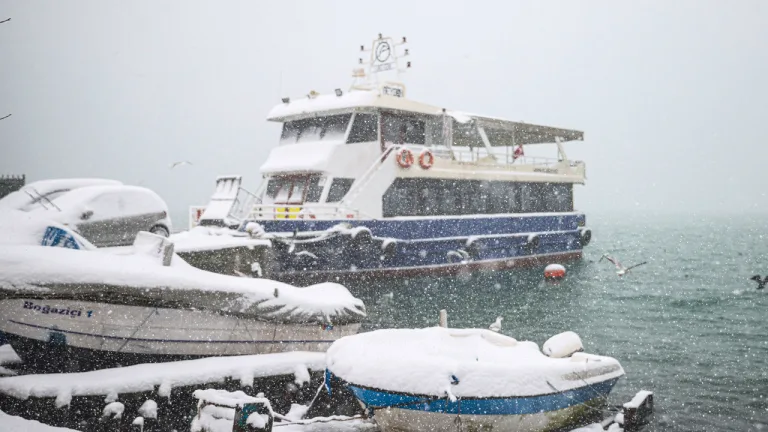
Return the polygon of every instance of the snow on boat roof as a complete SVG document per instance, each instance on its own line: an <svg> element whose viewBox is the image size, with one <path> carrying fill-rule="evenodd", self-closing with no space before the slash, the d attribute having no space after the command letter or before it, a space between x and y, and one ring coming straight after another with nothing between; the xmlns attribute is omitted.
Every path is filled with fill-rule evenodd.
<svg viewBox="0 0 768 432"><path fill-rule="evenodd" d="M272 148L268 157L260 169L261 174L295 172L323 172L328 170L332 163L332 157L336 148L345 144L342 142L311 142L295 144L283 145Z"/></svg>
<svg viewBox="0 0 768 432"><path fill-rule="evenodd" d="M322 370L325 366L325 352L292 352L241 356L215 357L164 363L144 364L86 372L30 375L0 378L0 393L24 400L30 397L43 398L57 397L57 401L67 401L73 396L85 396L118 394L151 391L158 385L160 396L167 397L173 387L198 385L215 382L221 382L228 377L241 380L242 385L253 385L253 378L292 374L306 377L308 370Z"/></svg>
<svg viewBox="0 0 768 432"><path fill-rule="evenodd" d="M271 241L262 239L254 239L244 233L225 228L197 226L188 231L172 234L169 240L174 243L175 252L195 252L215 250L238 247L271 247Z"/></svg>
<svg viewBox="0 0 768 432"><path fill-rule="evenodd" d="M407 111L435 115L443 113L441 108L398 97L382 94L378 91L370 90L356 90L337 96L333 94L327 94L319 95L313 98L302 98L274 106L266 118L271 121L286 121L313 116L319 112L323 112L325 116L334 111L349 111L355 108L380 108Z"/></svg>
<svg viewBox="0 0 768 432"><path fill-rule="evenodd" d="M453 117L458 123L469 123L473 121L484 128L499 130L511 134L510 141L491 143L492 146L504 146L512 144L531 144L554 143L557 136L564 141L582 141L584 133L580 131L507 120L501 118L449 110L400 97L383 94L377 90L356 90L337 96L333 94L327 94L293 100L273 107L267 117L268 120L281 122L322 115L332 115L338 113L351 111L357 108L387 109L412 112L430 115L440 115L444 113Z"/></svg>
<svg viewBox="0 0 768 432"><path fill-rule="evenodd" d="M365 315L365 308L362 301L352 296L344 286L334 283L325 283L299 288L285 283L264 279L236 277L209 272L192 267L177 255L173 256L171 266L162 266L147 255L119 255L103 250L84 251L40 246L0 245L0 293L19 295L34 293L38 295L65 295L73 297L97 293L107 296L111 294L142 297L152 302L165 302L206 309L214 309L232 313L254 314L267 318L294 322L329 321L333 322L360 321Z"/></svg>
<svg viewBox="0 0 768 432"><path fill-rule="evenodd" d="M568 390L608 379L621 377L624 373L618 361L612 358L581 353L577 353L568 358L552 358L545 356L534 342L519 342L510 337L484 329L452 329L435 327L422 329L396 329L380 330L344 337L334 342L327 352L327 367L335 375L349 383L389 391L443 397L447 394L459 397L508 397L550 394L554 391L550 384L560 391ZM460 383L450 384L455 376Z"/></svg>

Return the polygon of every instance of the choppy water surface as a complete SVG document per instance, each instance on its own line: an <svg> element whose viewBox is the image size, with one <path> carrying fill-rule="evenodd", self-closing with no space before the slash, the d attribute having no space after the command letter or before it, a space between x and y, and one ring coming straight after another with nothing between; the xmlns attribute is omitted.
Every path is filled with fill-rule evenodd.
<svg viewBox="0 0 768 432"><path fill-rule="evenodd" d="M768 217L616 216L588 216L588 224L593 230L593 238L582 261L568 266L568 279L556 286L541 281L542 268L516 273L490 273L464 277L389 282L379 287L349 286L368 306L369 316L365 329L436 326L440 309L448 310L450 327L486 327L500 315L504 317L502 332L519 340L533 340L541 346L549 336L570 329L581 335L587 352L617 357L627 372L612 393L611 403L625 403L640 389L655 391L656 415L651 431L768 431L768 289L759 292L750 277L755 274L768 275ZM626 265L649 260L623 278L618 278L611 263L597 261L605 251L615 255Z"/></svg>

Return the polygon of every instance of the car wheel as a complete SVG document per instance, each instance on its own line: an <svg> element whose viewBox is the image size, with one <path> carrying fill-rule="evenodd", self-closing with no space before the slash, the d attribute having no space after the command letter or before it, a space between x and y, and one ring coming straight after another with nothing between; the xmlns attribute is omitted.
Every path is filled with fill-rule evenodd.
<svg viewBox="0 0 768 432"><path fill-rule="evenodd" d="M159 235L165 237L169 237L169 233L168 229L162 226L158 225L151 228L149 232L153 234Z"/></svg>

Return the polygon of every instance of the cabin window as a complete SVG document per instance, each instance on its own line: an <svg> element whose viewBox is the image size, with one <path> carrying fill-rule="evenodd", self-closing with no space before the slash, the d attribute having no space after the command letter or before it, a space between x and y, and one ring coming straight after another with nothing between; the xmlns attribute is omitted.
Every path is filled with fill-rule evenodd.
<svg viewBox="0 0 768 432"><path fill-rule="evenodd" d="M306 202L313 202L315 203L320 201L321 196L325 182L323 181L326 179L317 176L310 177L306 195Z"/></svg>
<svg viewBox="0 0 768 432"><path fill-rule="evenodd" d="M285 184L288 180L284 177L274 177L269 179L267 184L266 193L267 197L274 199L277 195L280 190Z"/></svg>
<svg viewBox="0 0 768 432"><path fill-rule="evenodd" d="M302 179L296 179L293 183L293 187L291 191L290 196L287 200L287 203L294 204L299 204L303 203L304 199L304 195L306 191L306 187L307 179L306 178Z"/></svg>
<svg viewBox="0 0 768 432"><path fill-rule="evenodd" d="M305 202L319 202L323 187L321 177L316 175L311 176L303 175L297 176L280 176L271 178L267 183L266 196L272 199L273 203L284 204L301 204Z"/></svg>
<svg viewBox="0 0 768 432"><path fill-rule="evenodd" d="M552 191L553 199L551 202L551 207L546 211L561 212L571 211L573 204L573 189L571 184L560 183L558 184L553 184L549 185Z"/></svg>
<svg viewBox="0 0 768 432"><path fill-rule="evenodd" d="M347 142L350 143L354 143L373 142L378 141L378 117L376 114L366 113L356 113L353 122L352 127Z"/></svg>
<svg viewBox="0 0 768 432"><path fill-rule="evenodd" d="M354 181L354 178L333 178L329 191L328 196L326 201L330 203L336 202L340 202L350 189Z"/></svg>
<svg viewBox="0 0 768 432"><path fill-rule="evenodd" d="M351 118L351 114L342 114L340 115L334 115L310 118L292 121L284 123L281 138L281 144L292 144L306 142L311 142L335 140L343 140L349 123Z"/></svg>
<svg viewBox="0 0 768 432"><path fill-rule="evenodd" d="M408 179L398 178L383 195L383 217L483 214L503 214L529 212L566 212L573 211L573 185L569 183L535 183L442 179Z"/></svg>
<svg viewBox="0 0 768 432"><path fill-rule="evenodd" d="M399 114L384 112L382 115L382 137L385 145L400 144L419 144L423 145L426 143L425 124L424 120L412 115Z"/></svg>

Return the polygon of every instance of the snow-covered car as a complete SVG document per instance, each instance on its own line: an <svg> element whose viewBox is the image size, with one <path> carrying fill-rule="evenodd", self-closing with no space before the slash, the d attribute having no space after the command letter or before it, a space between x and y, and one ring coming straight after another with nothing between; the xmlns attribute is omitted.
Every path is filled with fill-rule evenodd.
<svg viewBox="0 0 768 432"><path fill-rule="evenodd" d="M73 229L97 247L131 246L139 231L145 231L166 237L170 235L172 227L167 205L162 198L153 191L143 187L124 185L113 185L109 186L89 186L72 190L53 200L46 207L40 206L30 212L41 214Z"/></svg>
<svg viewBox="0 0 768 432"><path fill-rule="evenodd" d="M62 179L52 179L42 180L30 183L0 199L0 210L13 209L27 211L46 206L53 200L72 190L83 187L102 185L123 185L120 181L108 179L94 178L64 178Z"/></svg>

